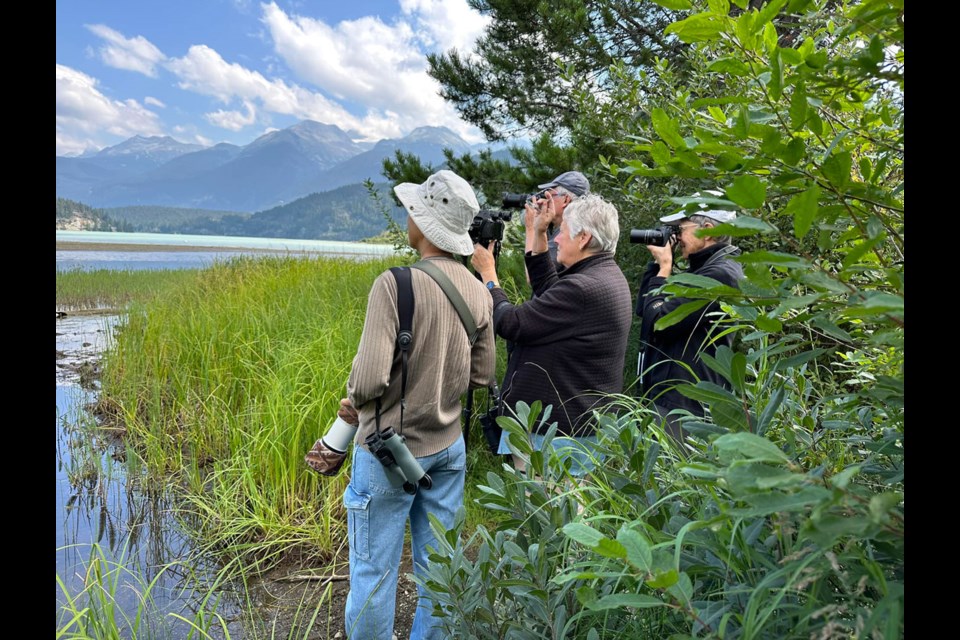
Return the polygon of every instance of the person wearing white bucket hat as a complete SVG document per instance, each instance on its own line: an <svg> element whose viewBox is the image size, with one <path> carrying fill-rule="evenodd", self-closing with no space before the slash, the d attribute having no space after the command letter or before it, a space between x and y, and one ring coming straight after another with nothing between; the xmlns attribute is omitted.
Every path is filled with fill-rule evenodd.
<svg viewBox="0 0 960 640"><path fill-rule="evenodd" d="M466 456L461 427L461 398L469 389L491 386L495 373L495 347L492 317L492 300L486 288L456 256L472 255L475 247L467 232L480 208L475 193L463 178L446 169L432 174L423 184L401 183L393 189L407 212L408 241L420 256L442 272L459 291L478 327L475 343L467 335L457 310L431 275L417 268L410 268L413 292L413 336L407 356L406 388L401 384L402 364L394 353L398 330L397 281L387 270L373 284L358 350L350 374L340 416L358 423L350 480L343 497L348 516L350 589L345 606L345 636L370 640L389 640L393 634L396 590L407 519L410 523L414 572L420 575L427 562L427 546L437 546L427 516L432 513L446 528L453 528L456 512L464 503ZM432 479L432 486L410 494L392 485L383 465L364 443L378 428L378 403L380 423L398 428L412 456ZM444 635L433 613L429 592L422 588L410 636L414 640L440 640Z"/></svg>

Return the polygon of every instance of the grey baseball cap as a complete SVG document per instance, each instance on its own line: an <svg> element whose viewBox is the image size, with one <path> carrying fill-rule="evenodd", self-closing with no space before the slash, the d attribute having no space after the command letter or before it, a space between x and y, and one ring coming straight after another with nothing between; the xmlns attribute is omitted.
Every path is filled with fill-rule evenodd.
<svg viewBox="0 0 960 640"><path fill-rule="evenodd" d="M538 185L538 189L545 189L558 187L562 187L577 196L582 196L589 193L589 182L585 176L580 172L576 171L568 171L557 176L553 181L543 184Z"/></svg>

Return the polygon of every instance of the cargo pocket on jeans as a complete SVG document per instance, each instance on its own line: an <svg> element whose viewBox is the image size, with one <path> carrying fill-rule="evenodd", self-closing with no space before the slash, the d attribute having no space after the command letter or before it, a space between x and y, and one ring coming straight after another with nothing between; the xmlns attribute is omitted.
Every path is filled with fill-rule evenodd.
<svg viewBox="0 0 960 640"><path fill-rule="evenodd" d="M371 499L369 495L362 494L355 491L352 484L348 484L343 497L344 506L347 510L348 522L348 533L351 550L362 560L370 560L369 511L368 507Z"/></svg>

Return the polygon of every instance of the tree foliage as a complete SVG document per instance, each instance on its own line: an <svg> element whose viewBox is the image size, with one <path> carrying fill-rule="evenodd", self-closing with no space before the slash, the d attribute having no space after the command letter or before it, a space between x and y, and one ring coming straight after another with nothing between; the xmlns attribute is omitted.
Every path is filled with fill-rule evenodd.
<svg viewBox="0 0 960 640"><path fill-rule="evenodd" d="M424 582L435 591L455 637L461 627L477 638L538 637L894 638L903 636L904 430L903 359L904 305L903 0L772 0L768 2L660 0L660 4L685 12L663 32L684 44L684 65L658 60L653 84L642 69L619 61L610 66L607 94L578 90L574 135L607 140L615 150L601 159L608 186L617 185L622 210L651 222L667 206L721 205L739 210L739 218L710 233L735 236L747 277L738 293L684 273L668 279L667 290L691 298L719 299L731 317L725 329L738 335L737 350L723 348L706 363L730 382L730 391L703 381L678 388L708 407L707 417L684 420L691 437L683 448L669 440L645 404L625 397L619 416L597 416L604 462L590 478L570 483L567 463L548 446L536 453L517 437L516 454L529 458L530 475L489 476L483 503L509 516L498 532L477 531L477 560L465 558L448 533ZM502 418L504 428L521 435L537 424L539 408L516 407L517 420Z"/></svg>
<svg viewBox="0 0 960 640"><path fill-rule="evenodd" d="M571 87L584 86L602 92L610 87L607 68L618 59L637 69L651 66L656 58L680 59L682 43L662 30L672 21L673 11L661 5L632 0L470 0L470 6L491 18L490 25L473 52L450 51L428 56L431 75L442 84L441 95L455 106L466 121L479 127L490 141L529 131L554 133L568 129L578 118L577 104L571 97Z"/></svg>

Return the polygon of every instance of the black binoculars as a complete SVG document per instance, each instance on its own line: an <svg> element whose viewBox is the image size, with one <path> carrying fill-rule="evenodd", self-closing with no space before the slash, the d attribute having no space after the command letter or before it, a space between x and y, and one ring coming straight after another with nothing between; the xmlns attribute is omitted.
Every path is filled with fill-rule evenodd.
<svg viewBox="0 0 960 640"><path fill-rule="evenodd" d="M391 426L382 431L375 431L365 438L365 443L369 449L383 465L387 476L392 485L396 487L402 487L406 493L412 495L416 493L419 487L432 488L432 479L424 470L406 446L403 437L395 433Z"/></svg>

